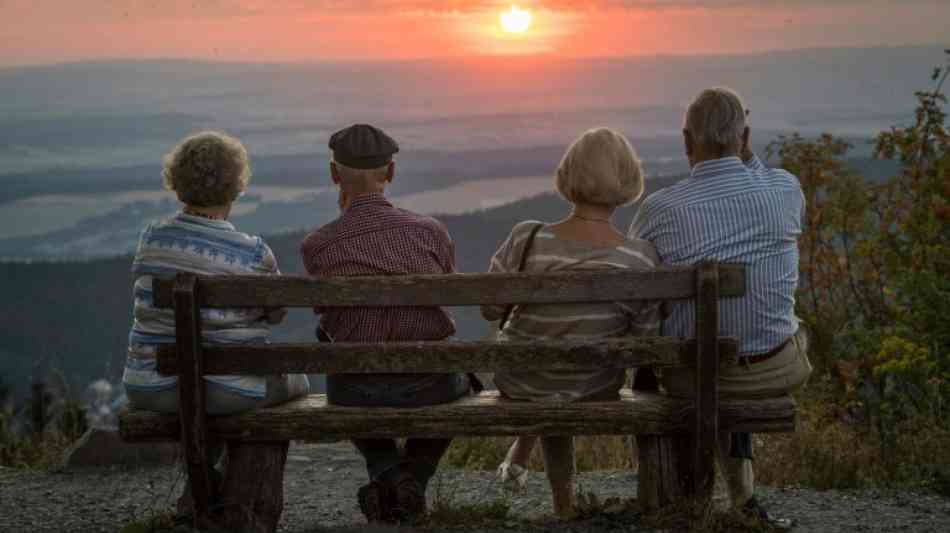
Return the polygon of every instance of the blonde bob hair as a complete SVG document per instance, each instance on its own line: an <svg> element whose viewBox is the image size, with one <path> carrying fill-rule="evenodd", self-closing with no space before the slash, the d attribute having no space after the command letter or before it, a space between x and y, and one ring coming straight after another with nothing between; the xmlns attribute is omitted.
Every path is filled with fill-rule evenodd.
<svg viewBox="0 0 950 533"><path fill-rule="evenodd" d="M644 177L641 162L631 144L621 133L609 128L596 128L586 132L569 147L558 167L555 179L556 189L567 200L572 203L582 203L614 207L631 204L640 198L644 191Z"/></svg>
<svg viewBox="0 0 950 533"><path fill-rule="evenodd" d="M211 207L227 205L233 202L246 188L250 179L251 173L248 153L242 143L235 138L223 133L212 131L205 131L188 136L164 157L164 164L162 174L165 188L176 192L179 200L186 204L202 207Z"/></svg>

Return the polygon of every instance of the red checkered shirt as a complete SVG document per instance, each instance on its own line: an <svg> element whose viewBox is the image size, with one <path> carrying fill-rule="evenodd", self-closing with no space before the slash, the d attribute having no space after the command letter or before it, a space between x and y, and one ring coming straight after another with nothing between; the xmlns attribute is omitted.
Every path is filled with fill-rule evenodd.
<svg viewBox="0 0 950 533"><path fill-rule="evenodd" d="M334 221L311 232L302 243L300 251L304 265L311 276L323 277L454 273L455 269L453 244L445 227L435 219L396 208L379 192L355 197L344 213ZM435 307L356 307L352 308L316 308L314 312L321 313L321 328L336 342L358 342L438 340L451 336L455 331L454 322L443 309Z"/></svg>

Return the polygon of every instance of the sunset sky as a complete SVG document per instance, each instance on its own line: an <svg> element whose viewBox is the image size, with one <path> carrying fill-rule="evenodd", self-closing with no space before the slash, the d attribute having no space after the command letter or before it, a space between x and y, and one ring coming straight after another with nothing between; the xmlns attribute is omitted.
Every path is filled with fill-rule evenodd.
<svg viewBox="0 0 950 533"><path fill-rule="evenodd" d="M195 58L234 61L311 61L376 60L493 55L551 54L561 57L742 53L791 48L928 44L949 44L950 0L519 0L193 0L0 0L0 66L117 58ZM522 33L505 33L499 16L514 3L531 14L531 27Z"/></svg>

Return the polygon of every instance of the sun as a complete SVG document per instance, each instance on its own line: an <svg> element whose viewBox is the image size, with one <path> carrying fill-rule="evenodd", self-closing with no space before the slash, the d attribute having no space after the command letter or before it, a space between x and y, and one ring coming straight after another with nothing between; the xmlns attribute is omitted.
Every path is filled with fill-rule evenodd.
<svg viewBox="0 0 950 533"><path fill-rule="evenodd" d="M502 28L506 33L517 34L525 33L531 27L532 21L532 13L528 10L522 9L513 4L508 10L500 13L500 23Z"/></svg>

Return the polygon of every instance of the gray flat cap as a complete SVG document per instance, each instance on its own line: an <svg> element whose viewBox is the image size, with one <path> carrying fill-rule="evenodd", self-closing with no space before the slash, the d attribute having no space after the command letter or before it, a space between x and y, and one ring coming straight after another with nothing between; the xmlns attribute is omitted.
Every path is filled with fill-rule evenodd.
<svg viewBox="0 0 950 533"><path fill-rule="evenodd" d="M392 160L392 156L400 150L397 142L381 130L373 126L365 124L356 124L332 134L328 146L333 152L333 159L345 166L357 169L372 169L384 166Z"/></svg>

